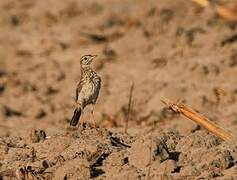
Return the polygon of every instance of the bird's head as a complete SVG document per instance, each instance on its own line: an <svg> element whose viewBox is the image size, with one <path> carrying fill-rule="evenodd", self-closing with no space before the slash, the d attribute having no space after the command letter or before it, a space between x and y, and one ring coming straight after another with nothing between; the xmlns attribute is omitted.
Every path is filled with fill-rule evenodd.
<svg viewBox="0 0 237 180"><path fill-rule="evenodd" d="M80 62L82 67L85 67L90 65L92 61L97 55L84 55L83 57L82 55Z"/></svg>

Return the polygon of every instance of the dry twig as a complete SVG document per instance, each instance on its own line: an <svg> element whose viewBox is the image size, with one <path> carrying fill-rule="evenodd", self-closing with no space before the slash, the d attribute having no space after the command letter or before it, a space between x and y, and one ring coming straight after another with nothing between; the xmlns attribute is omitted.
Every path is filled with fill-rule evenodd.
<svg viewBox="0 0 237 180"><path fill-rule="evenodd" d="M225 5L217 5L215 8L216 13L223 18L229 21L236 22L237 20L237 3L235 3L237 2Z"/></svg>
<svg viewBox="0 0 237 180"><path fill-rule="evenodd" d="M130 119L131 110L132 104L133 91L134 87L134 82L132 82L130 90L129 99L127 113L126 121L125 128L125 133L127 133L128 125L128 123Z"/></svg>
<svg viewBox="0 0 237 180"><path fill-rule="evenodd" d="M225 5L215 4L210 4L212 3L208 0L191 0L200 6L204 8L211 6L216 13L221 17L228 21L235 22L237 21L237 4L236 2L224 4Z"/></svg>
<svg viewBox="0 0 237 180"><path fill-rule="evenodd" d="M222 128L218 126L214 123L205 117L199 114L193 110L178 102L174 103L171 102L166 100L162 100L162 102L175 112L183 114L185 116L195 122L209 131L215 135L223 140L230 142L235 142L236 140L236 138L232 135L226 131Z"/></svg>
<svg viewBox="0 0 237 180"><path fill-rule="evenodd" d="M209 5L209 1L207 0L191 0L194 2L198 4L199 6L204 7L210 6Z"/></svg>

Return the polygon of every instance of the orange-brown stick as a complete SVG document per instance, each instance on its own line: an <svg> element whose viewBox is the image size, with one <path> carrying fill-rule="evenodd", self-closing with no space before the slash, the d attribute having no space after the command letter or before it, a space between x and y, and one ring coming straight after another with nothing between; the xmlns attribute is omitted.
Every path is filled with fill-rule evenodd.
<svg viewBox="0 0 237 180"><path fill-rule="evenodd" d="M208 0L191 0L196 3L202 7L206 7L210 5L208 4L210 4Z"/></svg>
<svg viewBox="0 0 237 180"><path fill-rule="evenodd" d="M215 8L216 11L218 15L227 20L232 22L236 22L237 20L237 3L233 4L230 4L228 7L227 5L225 6L217 5Z"/></svg>
<svg viewBox="0 0 237 180"><path fill-rule="evenodd" d="M192 120L212 133L218 137L226 141L233 142L236 140L234 136L229 133L222 128L218 126L214 123L208 119L202 116L196 112L192 110L193 109L187 107L182 104L178 103L172 103L165 101L161 101L164 102L167 106L168 104L169 108L176 112L183 114L183 115Z"/></svg>
<svg viewBox="0 0 237 180"><path fill-rule="evenodd" d="M237 4L236 2L228 3L222 5L216 4L211 3L209 0L191 0L200 6L204 8L209 7L213 8L214 11L221 17L228 21L232 22L236 22L237 20Z"/></svg>

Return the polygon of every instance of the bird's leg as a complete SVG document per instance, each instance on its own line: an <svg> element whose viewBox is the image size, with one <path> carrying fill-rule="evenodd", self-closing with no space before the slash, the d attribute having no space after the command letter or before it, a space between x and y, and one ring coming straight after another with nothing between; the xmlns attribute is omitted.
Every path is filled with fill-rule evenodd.
<svg viewBox="0 0 237 180"><path fill-rule="evenodd" d="M96 123L94 117L94 104L92 104L91 109L91 113L93 124L94 129L96 127Z"/></svg>

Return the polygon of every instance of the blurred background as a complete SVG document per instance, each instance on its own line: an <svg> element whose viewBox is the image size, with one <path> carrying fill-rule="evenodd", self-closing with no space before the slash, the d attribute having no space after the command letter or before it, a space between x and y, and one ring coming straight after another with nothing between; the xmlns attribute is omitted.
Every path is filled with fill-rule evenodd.
<svg viewBox="0 0 237 180"><path fill-rule="evenodd" d="M173 100L181 99L186 104L234 132L237 130L237 56L236 1L175 0L99 0L50 0L46 1L24 0L0 0L0 135L4 135L34 128L49 128L57 130L67 127L73 112L74 100L76 85L80 77L80 64L79 60L82 55L90 53L99 55L93 64L94 68L102 78L102 89L95 108L95 119L99 126L109 128L123 128L128 114L129 91L132 83L134 83L134 89L132 97L132 107L130 111L129 128L142 128L151 126L155 123L158 130L175 129L185 134L196 128L195 124L166 110L160 100L166 98ZM89 118L87 111L84 118Z"/></svg>
<svg viewBox="0 0 237 180"><path fill-rule="evenodd" d="M87 179L91 178L104 179L210 179L237 179L237 146L227 144L186 118L169 110L160 100L168 98L173 101L179 100L189 107L202 114L237 136L237 0L231 0L76 0L0 0L0 179L19 179L23 180L40 179ZM68 128L74 109L75 90L80 77L80 57L86 54L98 54L92 66L102 79L102 87L94 111L96 123L103 128ZM90 108L86 107L83 117L85 121L91 122ZM129 133L124 133L127 126Z"/></svg>

